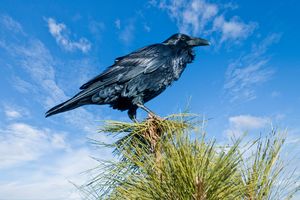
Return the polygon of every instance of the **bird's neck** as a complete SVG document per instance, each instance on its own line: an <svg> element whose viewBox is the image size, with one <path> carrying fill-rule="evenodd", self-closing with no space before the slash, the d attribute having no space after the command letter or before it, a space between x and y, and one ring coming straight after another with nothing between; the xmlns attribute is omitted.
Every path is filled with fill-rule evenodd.
<svg viewBox="0 0 300 200"><path fill-rule="evenodd" d="M190 61L187 63L192 63L192 62L195 58L195 53L193 49L191 48L188 49L188 54L190 58Z"/></svg>
<svg viewBox="0 0 300 200"><path fill-rule="evenodd" d="M187 48L185 49L181 49L178 53L178 54L182 59L183 62L188 63L192 63L192 62L195 58L195 54L193 49L191 48Z"/></svg>

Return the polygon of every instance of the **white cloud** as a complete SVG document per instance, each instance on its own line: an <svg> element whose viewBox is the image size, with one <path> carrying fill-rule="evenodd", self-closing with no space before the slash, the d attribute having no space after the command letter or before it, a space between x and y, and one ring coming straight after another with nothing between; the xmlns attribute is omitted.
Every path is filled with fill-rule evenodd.
<svg viewBox="0 0 300 200"><path fill-rule="evenodd" d="M203 31L204 27L217 15L218 11L218 6L215 4L209 3L203 0L193 0L189 1L181 0L176 0L174 1L160 1L158 5L160 8L167 11L171 18L175 20L180 32L186 33L197 34Z"/></svg>
<svg viewBox="0 0 300 200"><path fill-rule="evenodd" d="M229 127L228 129L224 131L227 136L240 136L244 133L248 131L259 129L266 127L267 125L271 125L271 121L269 118L265 117L260 117L248 115L240 115L238 116L234 116L229 118Z"/></svg>
<svg viewBox="0 0 300 200"><path fill-rule="evenodd" d="M10 119L20 118L22 116L21 113L16 110L8 108L4 111L7 118Z"/></svg>
<svg viewBox="0 0 300 200"><path fill-rule="evenodd" d="M215 18L213 24L213 30L221 32L221 38L220 43L221 43L232 40L231 41L237 42L243 39L245 39L250 35L252 34L256 26L256 24L255 23L251 23L247 24L241 21L241 19L237 17L234 17L227 21L225 19L223 15L222 15Z"/></svg>
<svg viewBox="0 0 300 200"><path fill-rule="evenodd" d="M25 162L36 160L41 156L46 153L53 150L67 148L66 144L63 138L63 136L59 136L50 132L49 130L45 129L40 129L24 123L13 123L0 130L0 161L0 168L9 168L21 164Z"/></svg>
<svg viewBox="0 0 300 200"><path fill-rule="evenodd" d="M80 186L86 183L91 178L91 174L87 172L100 164L91 158L92 154L97 154L97 152L93 152L87 148L81 147L75 149L67 143L66 135L63 133L56 133L52 130L36 127L23 123L12 123L0 129L0 172L1 176L0 185L0 199L7 199L8 196L10 200L29 199L38 199L42 200L57 199L77 200L82 199L79 191L72 183ZM110 159L111 154L107 153L102 155L101 159Z"/></svg>
<svg viewBox="0 0 300 200"><path fill-rule="evenodd" d="M87 180L87 177L77 176L81 172L93 168L98 163L89 157L93 154L90 149L79 146L85 141L79 140L78 134L73 138L69 138L65 132L59 132L46 128L26 123L18 123L10 120L8 125L0 124L0 172L1 176L0 185L0 199L7 199L8 197L12 200L28 198L26 199L81 199L76 190L77 190L69 181L79 184ZM18 68L18 72L22 73L22 79L13 75L13 80L17 80L16 87L24 95L30 95L28 99L34 106L38 106L37 101L43 108L48 108L69 98L56 82L57 78L56 69L58 65L62 65L62 61L54 58L50 52L42 42L25 34L15 40L16 35L9 30L1 23L0 28L5 34L0 34L0 45L6 56L12 66ZM65 114L58 121L53 118L48 119L47 123L51 124L56 123L62 124L66 122L82 130L89 134L96 132L96 125L95 119L100 117L93 114L82 108ZM11 114L15 117L20 114L22 117L18 121L24 117L24 114L13 105L9 105L11 109L19 113ZM100 152L102 158L111 154ZM106 137L102 134L97 134L102 138L104 142ZM76 76L80 80L80 73Z"/></svg>
<svg viewBox="0 0 300 200"><path fill-rule="evenodd" d="M15 33L20 33L24 34L23 30L21 25L10 17L11 16L5 15L0 15L0 24L2 24L6 29Z"/></svg>
<svg viewBox="0 0 300 200"><path fill-rule="evenodd" d="M146 32L150 32L151 30L150 26L145 23L144 25L144 29Z"/></svg>
<svg viewBox="0 0 300 200"><path fill-rule="evenodd" d="M92 34L93 34L96 39L100 39L101 38L101 34L103 31L104 29L105 31L105 25L104 23L99 21L91 20L89 23L89 29Z"/></svg>
<svg viewBox="0 0 300 200"><path fill-rule="evenodd" d="M286 143L290 145L293 144L300 145L300 139L299 135L291 135L289 133L289 137L288 135ZM299 134L299 132L297 133Z"/></svg>
<svg viewBox="0 0 300 200"><path fill-rule="evenodd" d="M232 10L233 8L232 4L225 4L225 5L214 3L209 2L205 0L178 0L170 1L166 0L162 0L158 2L150 1L150 4L160 8L160 9L165 10L174 21L175 21L180 32L196 35L203 35L211 37L211 41L217 40L217 43L220 44L224 42L232 41L236 42L247 38L254 30L257 24L250 22L252 23L245 23L237 16L232 17L230 20L226 20L225 11Z"/></svg>
<svg viewBox="0 0 300 200"><path fill-rule="evenodd" d="M115 24L116 28L120 30L121 28L121 20L120 19L116 19L115 22Z"/></svg>
<svg viewBox="0 0 300 200"><path fill-rule="evenodd" d="M255 90L255 86L259 85L267 81L273 76L274 70L269 67L269 57L265 56L265 53L270 45L279 41L280 36L277 34L272 34L259 43L259 45L254 46L249 54L241 56L236 60L229 64L225 76L225 81L224 88L227 93L231 96L231 101L239 100L251 100L256 98Z"/></svg>
<svg viewBox="0 0 300 200"><path fill-rule="evenodd" d="M134 24L134 20L129 20L128 23L123 26L123 29L120 29L119 40L120 38L121 42L125 44L125 45L129 45L132 41L134 38L134 32L135 28Z"/></svg>
<svg viewBox="0 0 300 200"><path fill-rule="evenodd" d="M14 80L17 80L15 87L20 91L26 93L30 93L35 101L39 102L45 109L45 111L55 105L68 99L69 98L56 82L56 74L55 69L57 64L61 64L56 60L45 46L40 40L30 38L26 36L21 39L26 42L22 43L1 40L7 45L3 45L4 51L5 49L10 57L15 61L15 65L24 69L27 74L30 78L24 80L14 76ZM90 134L90 131L95 132L96 122L94 120L100 118L82 108L63 115L66 122ZM73 76L78 76L78 81L82 78L76 74Z"/></svg>
<svg viewBox="0 0 300 200"><path fill-rule="evenodd" d="M29 199L39 199L43 200L56 199L60 199L77 200L81 199L80 192L72 183L80 186L90 180L90 174L85 171L94 168L100 164L90 157L94 154L95 158L99 152L93 152L87 148L81 147L73 147L68 143L69 139L65 133L59 132L44 128L37 127L24 123L11 123L6 126L0 128L0 172L1 176L0 185L0 199L5 199L9 196L10 200ZM101 159L110 159L110 154L107 152L101 155Z"/></svg>
<svg viewBox="0 0 300 200"><path fill-rule="evenodd" d="M278 91L273 91L271 94L272 99L273 98L276 98L281 96L281 93Z"/></svg>
<svg viewBox="0 0 300 200"><path fill-rule="evenodd" d="M230 116L229 121L235 127L239 129L256 129L261 128L270 123L270 120L268 118L262 117L256 117L249 115L241 115L237 116L231 117Z"/></svg>
<svg viewBox="0 0 300 200"><path fill-rule="evenodd" d="M77 41L72 41L70 38L70 32L67 28L65 24L61 23L57 23L54 18L48 18L47 20L49 31L51 34L55 39L58 45L59 45L66 50L69 51L79 50L83 52L84 53L88 52L91 48L91 43L85 38L81 38Z"/></svg>
<svg viewBox="0 0 300 200"><path fill-rule="evenodd" d="M28 117L30 115L28 110L26 108L14 105L8 104L6 104L2 107L4 108L3 110L5 115L7 119L11 120L20 118L25 116Z"/></svg>
<svg viewBox="0 0 300 200"><path fill-rule="evenodd" d="M27 71L38 87L36 87L38 93L47 93L47 95L40 95L40 101L47 107L54 104L54 102L63 101L61 100L66 99L66 96L61 88L56 84L55 79L55 72L54 67L55 63L54 59L51 54L41 41L37 40L31 40L30 44L26 45L15 45L12 49L8 49L19 58L19 63L21 67Z"/></svg>
<svg viewBox="0 0 300 200"><path fill-rule="evenodd" d="M18 91L22 93L27 93L31 90L35 90L33 85L28 82L17 76L14 76L12 79L13 86L12 84L12 86Z"/></svg>

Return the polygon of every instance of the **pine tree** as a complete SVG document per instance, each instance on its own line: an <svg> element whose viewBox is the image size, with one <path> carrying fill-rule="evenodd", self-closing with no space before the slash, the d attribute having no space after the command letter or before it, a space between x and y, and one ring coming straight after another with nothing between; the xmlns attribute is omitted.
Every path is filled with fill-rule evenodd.
<svg viewBox="0 0 300 200"><path fill-rule="evenodd" d="M245 143L241 138L233 140L230 145L218 145L215 140L209 140L201 127L202 122L193 115L187 114L171 115L165 118L151 117L141 123L128 123L108 120L100 132L109 133L121 138L114 143L104 145L109 148L113 148L117 160L111 161L101 161L100 167L93 171L97 173L89 183L80 188L85 194L85 199L90 199L151 200L240 200L276 200L291 199L299 190L299 177L295 177L295 171L286 172L280 154L286 135L274 130L269 134L254 141ZM201 131L197 130L199 126Z"/></svg>

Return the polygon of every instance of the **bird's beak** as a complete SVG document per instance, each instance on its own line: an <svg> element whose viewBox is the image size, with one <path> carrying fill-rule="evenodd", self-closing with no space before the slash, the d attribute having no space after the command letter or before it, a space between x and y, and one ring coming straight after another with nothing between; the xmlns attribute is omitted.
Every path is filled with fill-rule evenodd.
<svg viewBox="0 0 300 200"><path fill-rule="evenodd" d="M187 41L187 43L188 45L193 47L198 46L205 46L210 45L209 41L206 40L201 38L191 38L191 39Z"/></svg>

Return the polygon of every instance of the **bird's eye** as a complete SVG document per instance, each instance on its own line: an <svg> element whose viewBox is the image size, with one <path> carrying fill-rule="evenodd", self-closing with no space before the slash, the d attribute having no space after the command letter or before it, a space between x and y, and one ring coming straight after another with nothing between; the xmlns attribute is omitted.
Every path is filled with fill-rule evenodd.
<svg viewBox="0 0 300 200"><path fill-rule="evenodd" d="M184 37L179 38L182 40L186 40L186 38Z"/></svg>

